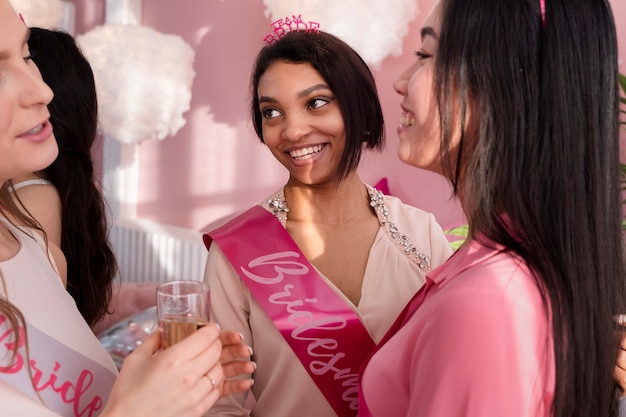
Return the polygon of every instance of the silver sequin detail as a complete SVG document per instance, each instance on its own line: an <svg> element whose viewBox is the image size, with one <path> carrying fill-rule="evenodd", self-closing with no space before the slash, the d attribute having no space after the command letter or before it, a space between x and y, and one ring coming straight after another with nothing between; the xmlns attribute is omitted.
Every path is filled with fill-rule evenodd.
<svg viewBox="0 0 626 417"><path fill-rule="evenodd" d="M287 214L289 210L286 203L283 192L281 191L273 196L267 200L269 207L275 217L279 220L283 227L286 227Z"/></svg>
<svg viewBox="0 0 626 417"><path fill-rule="evenodd" d="M431 268L429 256L418 250L408 237L400 232L389 216L389 212L384 202L384 194L380 191L368 186L368 191L370 198L370 205L374 210L377 215L380 224L391 239L402 252L414 263L421 269L429 272ZM287 214L289 210L282 190L267 200L268 205L272 213L281 223L286 228Z"/></svg>
<svg viewBox="0 0 626 417"><path fill-rule="evenodd" d="M383 228L395 243L398 248L406 254L408 258L424 271L430 271L431 267L430 262L430 257L419 251L406 235L402 234L398 229L396 225L390 218L388 209L384 203L384 194L380 191L368 186L368 190L370 197L370 203L377 215L380 223Z"/></svg>

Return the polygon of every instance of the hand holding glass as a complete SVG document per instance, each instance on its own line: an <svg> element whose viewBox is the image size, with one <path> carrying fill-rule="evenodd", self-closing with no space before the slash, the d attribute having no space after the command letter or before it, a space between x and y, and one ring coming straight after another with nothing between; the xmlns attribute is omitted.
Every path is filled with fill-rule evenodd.
<svg viewBox="0 0 626 417"><path fill-rule="evenodd" d="M208 323L209 319L209 285L200 281L171 281L157 286L157 315L162 337L161 348L165 349L180 341Z"/></svg>

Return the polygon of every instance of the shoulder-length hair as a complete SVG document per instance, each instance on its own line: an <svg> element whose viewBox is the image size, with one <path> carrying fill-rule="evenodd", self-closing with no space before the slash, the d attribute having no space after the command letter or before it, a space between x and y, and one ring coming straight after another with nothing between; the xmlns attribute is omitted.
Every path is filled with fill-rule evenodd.
<svg viewBox="0 0 626 417"><path fill-rule="evenodd" d="M263 143L262 124L263 120L259 107L258 87L260 79L269 67L276 61L284 61L297 64L309 63L318 71L335 95L344 121L346 141L344 152L341 159L337 175L338 179L342 179L357 168L362 154L363 144L368 148L381 150L384 145L385 133L383 116L374 79L369 67L357 53L343 41L333 35L323 32L312 33L301 31L293 31L271 44L264 47L257 56L251 78L251 96L250 110L255 132Z"/></svg>

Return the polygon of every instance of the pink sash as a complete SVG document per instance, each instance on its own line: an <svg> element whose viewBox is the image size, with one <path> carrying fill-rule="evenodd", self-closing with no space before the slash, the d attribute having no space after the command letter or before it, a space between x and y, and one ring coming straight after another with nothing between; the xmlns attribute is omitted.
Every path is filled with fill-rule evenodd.
<svg viewBox="0 0 626 417"><path fill-rule="evenodd" d="M85 417L96 417L106 405L116 375L100 364L88 358L56 340L30 324L27 324L28 345L30 361L27 365L25 352L26 348L23 328L19 329L18 341L14 337L6 316L0 314L0 379L37 401L42 401L47 407L64 416ZM7 364L12 348L17 344L19 349L14 363ZM32 381L28 372L29 366L32 376Z"/></svg>
<svg viewBox="0 0 626 417"><path fill-rule="evenodd" d="M256 299L274 323L339 417L356 416L358 409L358 370L375 345L367 331L355 313L339 294L330 287L307 260L285 229L273 215L260 206L255 206L223 226L203 236L206 248L215 240Z"/></svg>

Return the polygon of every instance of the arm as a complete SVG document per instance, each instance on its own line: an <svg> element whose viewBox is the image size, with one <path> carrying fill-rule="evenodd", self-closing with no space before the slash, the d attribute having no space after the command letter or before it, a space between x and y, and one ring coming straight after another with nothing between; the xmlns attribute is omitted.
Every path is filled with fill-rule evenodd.
<svg viewBox="0 0 626 417"><path fill-rule="evenodd" d="M112 389L109 400L101 415L103 417L140 416L179 416L183 417L199 416L209 408L219 397L219 391L213 387L212 380L222 383L224 377L219 361L221 354L221 344L218 337L219 331L215 325L207 325L184 340L168 349L157 353L160 346L160 336L158 332L154 333L126 358L119 375Z"/></svg>
<svg viewBox="0 0 626 417"><path fill-rule="evenodd" d="M209 283L211 290L211 319L217 322L224 328L231 329L241 334L246 342L251 344L254 350L254 341L248 319L249 310L243 285L239 277L230 264L217 244L213 243L210 247L205 270L204 280ZM247 390L244 394L229 396L220 400L207 414L207 416L249 416L249 411L246 407L246 399L251 395L251 391Z"/></svg>

